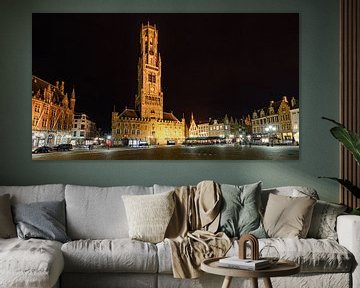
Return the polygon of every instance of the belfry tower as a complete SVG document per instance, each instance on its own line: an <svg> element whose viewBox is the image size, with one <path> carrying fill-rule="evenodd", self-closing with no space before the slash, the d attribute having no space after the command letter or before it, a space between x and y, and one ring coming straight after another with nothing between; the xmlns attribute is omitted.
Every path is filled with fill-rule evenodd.
<svg viewBox="0 0 360 288"><path fill-rule="evenodd" d="M135 109L140 112L140 118L158 119L163 120L163 93L161 87L161 59L158 50L158 31L155 25L153 26L148 23L146 25L142 25L140 36L140 55L138 65L138 93L135 99Z"/></svg>

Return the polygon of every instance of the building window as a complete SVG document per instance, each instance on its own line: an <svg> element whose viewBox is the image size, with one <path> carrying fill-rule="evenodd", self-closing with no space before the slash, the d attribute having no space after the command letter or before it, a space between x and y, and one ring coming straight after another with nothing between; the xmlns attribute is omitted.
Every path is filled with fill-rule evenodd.
<svg viewBox="0 0 360 288"><path fill-rule="evenodd" d="M85 128L85 124L81 124L81 129L84 130Z"/></svg>
<svg viewBox="0 0 360 288"><path fill-rule="evenodd" d="M84 131L80 131L80 137L84 137L85 136L85 132Z"/></svg>
<svg viewBox="0 0 360 288"><path fill-rule="evenodd" d="M148 82L152 83L156 83L156 75L151 73L149 73L148 76Z"/></svg>

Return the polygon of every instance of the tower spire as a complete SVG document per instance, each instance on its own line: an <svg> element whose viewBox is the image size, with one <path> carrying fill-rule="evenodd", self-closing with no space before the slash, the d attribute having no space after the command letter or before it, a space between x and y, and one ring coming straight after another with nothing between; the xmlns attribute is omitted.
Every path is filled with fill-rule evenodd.
<svg viewBox="0 0 360 288"><path fill-rule="evenodd" d="M71 95L70 104L70 108L74 113L75 109L75 101L76 103L75 94L75 88L73 87Z"/></svg>
<svg viewBox="0 0 360 288"><path fill-rule="evenodd" d="M163 95L161 85L161 65L160 56L158 50L158 31L155 26L150 25L149 20L148 23L141 25L140 38L140 56L138 66L138 92L135 101L135 109L139 111L141 118L150 118L162 120L163 118Z"/></svg>

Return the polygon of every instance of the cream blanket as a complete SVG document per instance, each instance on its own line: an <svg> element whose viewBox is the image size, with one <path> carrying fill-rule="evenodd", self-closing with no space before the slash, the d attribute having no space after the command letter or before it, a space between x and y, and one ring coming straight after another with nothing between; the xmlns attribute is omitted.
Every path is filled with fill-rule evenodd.
<svg viewBox="0 0 360 288"><path fill-rule="evenodd" d="M165 234L166 240L170 245L172 253L172 262L173 274L175 278L196 278L201 276L202 272L200 269L201 262L205 259L224 256L231 246L231 240L222 232L216 233L219 223L221 204L221 191L219 185L212 181L202 181L196 187L184 186L176 188L174 193L176 205L174 213Z"/></svg>

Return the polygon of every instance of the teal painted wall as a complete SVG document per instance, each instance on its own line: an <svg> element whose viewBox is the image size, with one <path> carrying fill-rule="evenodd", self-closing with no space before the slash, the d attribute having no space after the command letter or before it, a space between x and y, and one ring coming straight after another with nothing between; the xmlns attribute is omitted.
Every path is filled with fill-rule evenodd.
<svg viewBox="0 0 360 288"><path fill-rule="evenodd" d="M34 0L20 1L3 0L0 4L0 130L1 134L0 147L0 185L23 185L43 183L66 183L103 186L136 184L150 185L154 183L175 185L192 184L204 179L213 179L221 183L243 184L255 181L262 180L265 187L285 185L307 185L317 189L323 200L338 201L338 186L334 182L316 178L320 175L338 176L339 167L337 142L331 138L329 131L330 125L321 119L321 115L338 119L338 74L339 50L338 39L338 0L225 0L221 1L167 0L131 0L121 1L69 0L55 1ZM32 39L32 12L219 12L287 12L300 13L300 104L301 142L300 159L296 161L31 161L31 111ZM46 45L46 35L44 35L44 45Z"/></svg>

